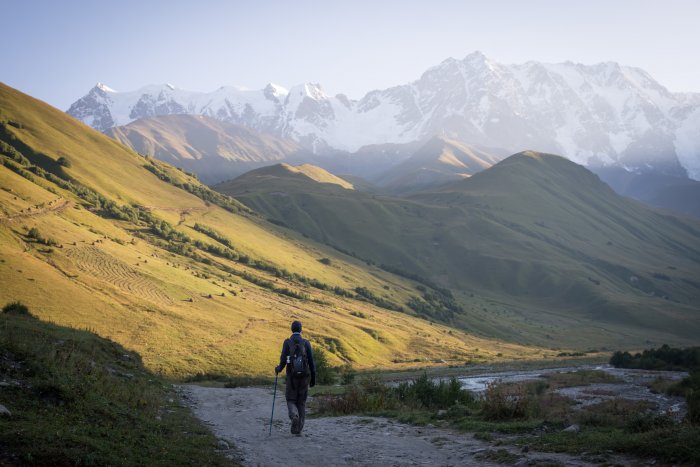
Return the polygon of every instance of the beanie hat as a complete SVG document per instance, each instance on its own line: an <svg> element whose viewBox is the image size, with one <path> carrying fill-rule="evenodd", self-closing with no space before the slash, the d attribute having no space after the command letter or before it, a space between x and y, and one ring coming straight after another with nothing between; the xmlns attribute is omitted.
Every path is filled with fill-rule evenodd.
<svg viewBox="0 0 700 467"><path fill-rule="evenodd" d="M292 332L301 332L302 330L302 325L300 321L296 320L291 324L291 328Z"/></svg>

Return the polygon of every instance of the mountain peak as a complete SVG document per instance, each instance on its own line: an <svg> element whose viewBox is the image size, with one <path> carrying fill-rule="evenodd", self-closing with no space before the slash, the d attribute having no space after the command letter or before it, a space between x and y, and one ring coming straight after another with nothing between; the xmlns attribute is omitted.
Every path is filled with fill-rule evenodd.
<svg viewBox="0 0 700 467"><path fill-rule="evenodd" d="M421 141L444 130L454 139L483 147L501 147L512 153L528 147L564 155L577 163L620 166L632 169L700 179L700 138L696 130L700 124L700 98L671 93L641 70L611 62L589 65L568 63L549 64L537 62L509 65L501 64L476 50L462 59L450 58L429 69L413 82L369 93L357 101L327 95L319 84L306 82L287 90L271 83L262 90L245 91L227 88L211 93L197 93L160 87L146 87L133 92L116 93L110 89L98 89L69 108L69 114L100 130L148 116L176 113L200 113L294 140L315 152L334 150L353 152L366 145L389 143L398 144Z"/></svg>
<svg viewBox="0 0 700 467"><path fill-rule="evenodd" d="M269 92L276 96L285 96L287 95L289 91L285 88L284 87L274 83L270 82L264 88L265 92Z"/></svg>
<svg viewBox="0 0 700 467"><path fill-rule="evenodd" d="M104 92L112 93L116 93L117 91L109 87L103 83L99 82L98 81L94 87L94 88Z"/></svg>
<svg viewBox="0 0 700 467"><path fill-rule="evenodd" d="M296 166L283 162L277 164L271 165L250 171L233 180L220 184L218 188L232 185L244 186L250 183L257 184L262 180L267 180L274 179L279 186L283 186L280 183L284 181L295 181L294 183L301 182L305 184L311 183L315 184L334 185L349 190L354 190L353 184L341 178L336 176L322 168L311 164L304 164Z"/></svg>
<svg viewBox="0 0 700 467"><path fill-rule="evenodd" d="M293 86L289 91L288 94L290 97L299 98L308 97L314 100L323 100L328 98L329 96L326 95L322 89L321 85L318 83L311 83L307 82Z"/></svg>
<svg viewBox="0 0 700 467"><path fill-rule="evenodd" d="M493 61L488 58L483 52L479 51L475 51L467 55L462 61L463 63L472 65L492 65Z"/></svg>
<svg viewBox="0 0 700 467"><path fill-rule="evenodd" d="M466 55L463 61L485 61L489 60L487 56L481 51L477 50L467 55Z"/></svg>

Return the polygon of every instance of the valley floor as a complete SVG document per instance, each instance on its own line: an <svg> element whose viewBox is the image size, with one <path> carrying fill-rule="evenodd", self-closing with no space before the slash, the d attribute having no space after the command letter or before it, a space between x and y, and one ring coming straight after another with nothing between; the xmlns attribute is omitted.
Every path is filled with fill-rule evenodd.
<svg viewBox="0 0 700 467"><path fill-rule="evenodd" d="M270 388L210 388L191 385L180 388L184 400L191 405L196 416L209 426L216 436L232 446L229 454L240 459L244 465L287 466L291 458L311 466L344 465L502 465L504 461L518 465L569 465L573 466L600 465L601 461L614 465L639 465L639 461L609 454L604 460L556 453L522 452L520 447L504 445L496 447L492 443L475 439L471 433L463 433L431 426L422 427L400 423L387 418L355 416L308 418L301 438L290 434L283 392L278 389L271 437L268 431L273 394Z"/></svg>

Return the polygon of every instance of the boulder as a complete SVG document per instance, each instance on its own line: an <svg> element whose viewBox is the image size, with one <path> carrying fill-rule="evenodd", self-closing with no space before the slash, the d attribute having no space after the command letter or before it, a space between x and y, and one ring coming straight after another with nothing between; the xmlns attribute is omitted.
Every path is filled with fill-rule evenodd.
<svg viewBox="0 0 700 467"><path fill-rule="evenodd" d="M563 432L572 433L577 433L580 431L580 427L578 425L574 424L573 424L562 430Z"/></svg>

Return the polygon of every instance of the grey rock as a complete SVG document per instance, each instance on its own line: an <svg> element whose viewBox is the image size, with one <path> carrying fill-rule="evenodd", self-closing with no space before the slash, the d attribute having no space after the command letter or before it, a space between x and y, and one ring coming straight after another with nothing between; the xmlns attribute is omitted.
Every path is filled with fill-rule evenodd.
<svg viewBox="0 0 700 467"><path fill-rule="evenodd" d="M577 433L580 431L580 427L576 424L573 424L562 430L563 432L572 433Z"/></svg>
<svg viewBox="0 0 700 467"><path fill-rule="evenodd" d="M218 448L222 450L226 450L230 449L230 445L227 442L223 440L219 440L217 446L218 444Z"/></svg>
<svg viewBox="0 0 700 467"><path fill-rule="evenodd" d="M3 405L1 403L0 405L0 416L8 416L8 417L12 415L9 409Z"/></svg>

